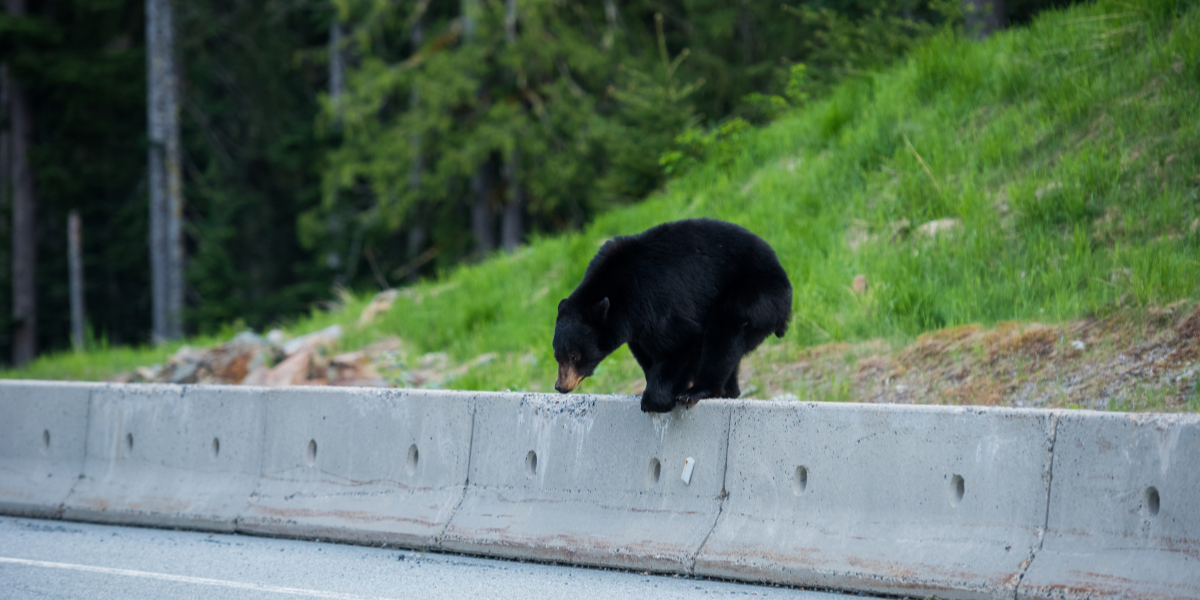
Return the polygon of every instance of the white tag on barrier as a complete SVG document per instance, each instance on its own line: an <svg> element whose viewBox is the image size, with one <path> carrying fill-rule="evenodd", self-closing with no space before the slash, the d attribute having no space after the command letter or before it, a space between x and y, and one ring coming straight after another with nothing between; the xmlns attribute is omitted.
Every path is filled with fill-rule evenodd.
<svg viewBox="0 0 1200 600"><path fill-rule="evenodd" d="M685 461L685 462L681 478L686 485L690 485L690 482L695 464L695 459L689 456Z"/></svg>

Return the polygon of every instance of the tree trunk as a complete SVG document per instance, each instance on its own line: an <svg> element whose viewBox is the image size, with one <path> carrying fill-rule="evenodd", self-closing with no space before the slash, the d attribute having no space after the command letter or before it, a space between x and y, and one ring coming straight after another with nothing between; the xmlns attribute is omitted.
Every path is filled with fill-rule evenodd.
<svg viewBox="0 0 1200 600"><path fill-rule="evenodd" d="M0 210L7 208L10 180L10 132L8 128L9 103L8 98L8 75L9 67L7 63L0 63ZM6 233L6 229L2 214L0 214L0 234Z"/></svg>
<svg viewBox="0 0 1200 600"><path fill-rule="evenodd" d="M476 253L479 258L483 258L490 254L495 248L495 211L492 203L492 199L495 189L498 158L494 152L487 160L483 162L471 179L471 189L474 200L471 213L472 233L476 241Z"/></svg>
<svg viewBox="0 0 1200 600"><path fill-rule="evenodd" d="M9 197L11 179L10 172L11 167L10 152L11 137L8 125L9 106L8 97L8 63L0 63L0 236L10 235L6 212L9 207ZM8 279L11 265L8 254L0 250L0 279ZM4 330L0 335L0 339L6 338L9 332ZM1 310L9 307L0 307Z"/></svg>
<svg viewBox="0 0 1200 600"><path fill-rule="evenodd" d="M410 217L413 222L410 228L408 239L408 261L416 261L422 252L426 236L426 231L422 216L419 194L421 181L423 173L423 163L421 151L421 138L419 133L414 132L410 138L410 143L413 155L413 160L410 171L409 188L411 193L415 196ZM411 40L411 51L414 56L420 49L423 42L423 19L418 18L414 25ZM419 90L415 84L410 91L410 111L418 111L420 100ZM414 284L419 282L419 266L410 270L406 276L409 283Z"/></svg>
<svg viewBox="0 0 1200 600"><path fill-rule="evenodd" d="M475 26L479 8L479 0L460 0L460 10L464 43L472 43L474 40Z"/></svg>
<svg viewBox="0 0 1200 600"><path fill-rule="evenodd" d="M29 151L32 139L32 109L24 85L6 72L5 83L10 131L9 141L9 176L11 180L12 224L13 333L13 365L19 366L27 363L36 357L37 349L36 237L35 224L36 202L32 169L29 160ZM22 16L26 13L24 0L6 0L6 9L10 16Z"/></svg>
<svg viewBox="0 0 1200 600"><path fill-rule="evenodd" d="M1004 0L962 0L962 6L966 19L967 28L977 39L982 40L1004 27L1006 22Z"/></svg>
<svg viewBox="0 0 1200 600"><path fill-rule="evenodd" d="M496 180L496 169L494 155L485 160L477 168L470 181L470 188L472 197L471 210L471 226L472 234L475 239L475 253L478 258L484 258L495 249L495 211L492 201ZM479 9L479 0L461 0L460 5L464 44L474 44L476 21Z"/></svg>
<svg viewBox="0 0 1200 600"><path fill-rule="evenodd" d="M152 335L156 343L181 338L183 331L182 322L184 277L183 272L184 258L182 232L182 192L178 108L178 74L174 46L174 33L171 0L146 0L147 72L151 231L150 236L152 272Z"/></svg>
<svg viewBox="0 0 1200 600"><path fill-rule="evenodd" d="M606 21L606 28L604 36L602 40L602 46L605 51L611 50L613 46L616 32L618 27L618 15L615 0L604 0L603 3Z"/></svg>
<svg viewBox="0 0 1200 600"><path fill-rule="evenodd" d="M504 252L513 252L520 244L523 233L523 216L524 208L518 173L519 165L519 151L514 148L510 154L509 160L506 164L506 185L509 197L502 216L501 233L502 245Z"/></svg>
<svg viewBox="0 0 1200 600"><path fill-rule="evenodd" d="M514 147L510 153L505 165L506 190L508 198L504 208L501 224L501 242L504 252L513 252L520 243L522 235L522 218L523 206L519 181L519 151L515 146L514 140ZM506 0L506 9L504 22L506 43L510 48L516 45L517 0ZM519 74L514 73L514 77L519 78Z"/></svg>
<svg viewBox="0 0 1200 600"><path fill-rule="evenodd" d="M78 210L71 210L68 215L68 249L69 285L71 320L71 342L75 351L80 352L84 349L84 301L81 222Z"/></svg>
<svg viewBox="0 0 1200 600"><path fill-rule="evenodd" d="M335 123L340 124L342 116L341 101L345 90L344 75L344 56L342 50L342 43L343 34L342 25L336 15L330 26L329 43L329 74L328 91L331 104L335 112Z"/></svg>
<svg viewBox="0 0 1200 600"><path fill-rule="evenodd" d="M738 29L738 38L740 38L743 64L749 66L752 62L753 47L751 15L747 0L743 0L740 4L739 10Z"/></svg>

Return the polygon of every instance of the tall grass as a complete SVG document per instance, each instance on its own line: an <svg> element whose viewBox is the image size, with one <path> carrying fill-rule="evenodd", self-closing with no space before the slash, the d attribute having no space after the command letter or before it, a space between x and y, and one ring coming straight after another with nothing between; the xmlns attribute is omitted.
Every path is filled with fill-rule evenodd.
<svg viewBox="0 0 1200 600"><path fill-rule="evenodd" d="M500 358L452 382L453 387L481 389L549 389L555 371L550 346L556 305L577 283L602 241L678 218L707 216L739 223L758 233L775 248L794 285L795 313L789 339L805 344L879 337L905 339L927 330L967 323L1018 319L1063 320L1127 305L1147 307L1200 293L1200 233L1193 224L1200 215L1200 12L1194 2L1159 1L1134 4L1104 2L1041 15L1029 28L1004 32L978 44L948 33L935 38L893 69L842 84L828 97L747 136L736 162L701 165L640 205L604 214L579 234L536 239L517 252L458 269L411 289L371 326L353 325L366 298L351 299L342 312L317 314L292 326L298 332L338 321L347 325L346 348L398 334L415 352L444 351L459 361L494 351ZM628 391L641 373L623 348L584 385L587 391ZM9 376L83 377L75 358L56 355ZM867 293L851 292L851 280L860 273L870 282ZM930 237L920 225L941 219L948 225Z"/></svg>

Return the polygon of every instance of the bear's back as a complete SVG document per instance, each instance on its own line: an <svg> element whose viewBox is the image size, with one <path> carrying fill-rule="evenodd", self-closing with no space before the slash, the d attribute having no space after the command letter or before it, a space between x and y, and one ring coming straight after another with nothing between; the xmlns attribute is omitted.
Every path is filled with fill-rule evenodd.
<svg viewBox="0 0 1200 600"><path fill-rule="evenodd" d="M590 264L580 287L595 290L597 297L633 295L639 301L668 297L673 302L707 304L729 286L748 277L786 280L786 275L769 245L753 233L737 225L717 220L701 218L664 223L634 235L617 237L605 243Z"/></svg>

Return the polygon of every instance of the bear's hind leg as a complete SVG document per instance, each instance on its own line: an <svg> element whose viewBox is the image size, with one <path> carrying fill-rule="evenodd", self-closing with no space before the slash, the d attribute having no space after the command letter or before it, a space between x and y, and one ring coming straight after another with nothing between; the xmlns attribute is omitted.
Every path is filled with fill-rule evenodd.
<svg viewBox="0 0 1200 600"><path fill-rule="evenodd" d="M741 358L745 352L745 336L740 327L730 328L727 323L714 323L710 320L710 327L706 329L701 357L692 385L678 395L677 400L685 405L693 405L700 400L707 398L721 397L727 383L731 377L736 377L736 371Z"/></svg>
<svg viewBox="0 0 1200 600"><path fill-rule="evenodd" d="M701 354L693 385L676 397L679 402L691 405L702 399L717 397L740 397L740 389L737 383L738 370L742 357L759 346L776 328L774 323L762 319L756 303L762 300L762 294L755 301L743 302L744 296L754 296L753 292L730 293L707 320Z"/></svg>

